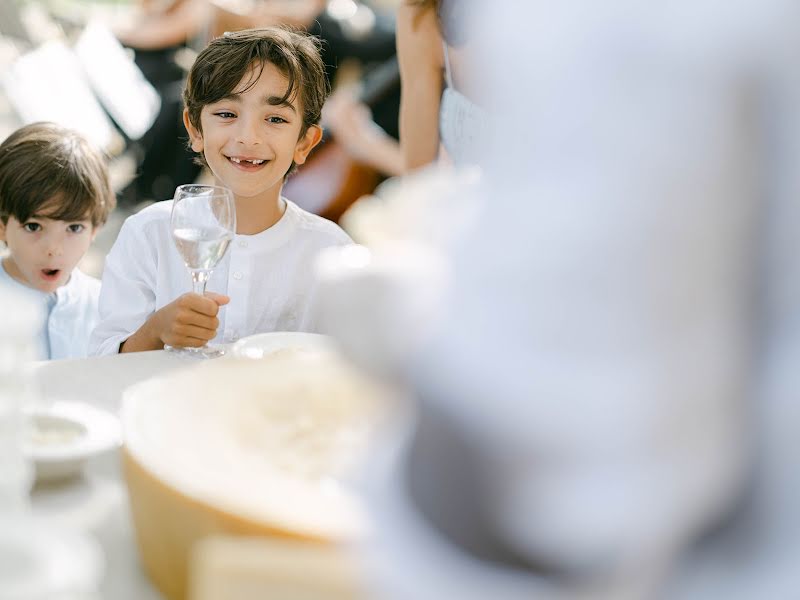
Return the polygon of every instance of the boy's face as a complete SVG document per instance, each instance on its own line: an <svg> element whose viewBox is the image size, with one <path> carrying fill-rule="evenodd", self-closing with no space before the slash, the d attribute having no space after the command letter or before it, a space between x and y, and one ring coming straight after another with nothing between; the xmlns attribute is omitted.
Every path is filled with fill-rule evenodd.
<svg viewBox="0 0 800 600"><path fill-rule="evenodd" d="M0 219L0 239L6 243L10 255L2 262L11 277L27 286L49 294L68 282L71 273L86 252L96 233L90 220L69 222L50 219L43 215L36 215L22 224L11 216L5 225Z"/></svg>
<svg viewBox="0 0 800 600"><path fill-rule="evenodd" d="M300 137L303 121L302 108L297 97L284 106L269 103L283 97L288 87L288 80L273 64L266 64L257 83L243 92L251 80L248 73L229 97L203 107L201 113L202 133L192 126L188 118L188 112L184 110L184 120L194 151L203 152L210 169L221 183L232 190L236 198L263 198L269 200L278 200L285 175L292 163L303 164L311 149L321 140L321 128L312 126Z"/></svg>

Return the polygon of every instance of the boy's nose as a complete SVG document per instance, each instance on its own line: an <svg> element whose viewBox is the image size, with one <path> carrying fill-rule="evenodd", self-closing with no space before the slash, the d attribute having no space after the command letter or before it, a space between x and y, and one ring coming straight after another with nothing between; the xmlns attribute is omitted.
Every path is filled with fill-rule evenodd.
<svg viewBox="0 0 800 600"><path fill-rule="evenodd" d="M61 256L63 252L62 244L58 241L52 241L48 246L47 252L49 256L54 257Z"/></svg>
<svg viewBox="0 0 800 600"><path fill-rule="evenodd" d="M248 123L243 118L240 122L241 124L237 132L237 142L247 145L256 145L261 143L261 140L259 132L259 123Z"/></svg>

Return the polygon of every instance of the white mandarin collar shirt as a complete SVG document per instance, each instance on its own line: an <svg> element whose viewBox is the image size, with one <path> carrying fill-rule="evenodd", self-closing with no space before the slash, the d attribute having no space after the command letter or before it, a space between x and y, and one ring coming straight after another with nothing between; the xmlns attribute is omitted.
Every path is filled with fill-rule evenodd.
<svg viewBox="0 0 800 600"><path fill-rule="evenodd" d="M0 283L20 289L29 297L31 302L40 304L45 321L37 337L37 350L40 357L46 359L83 358L87 356L90 334L99 321L98 302L100 290L100 283L97 279L85 274L78 269L74 269L67 284L58 288L55 293L45 293L23 285L14 279L0 265Z"/></svg>
<svg viewBox="0 0 800 600"><path fill-rule="evenodd" d="M317 253L325 247L352 243L346 233L334 223L307 212L287 200L285 213L275 225L255 235L236 235L226 254L210 276L206 291L228 295L232 301L220 309L218 334L213 341L219 343L232 342L249 335L274 331L315 331L316 325L312 311L314 284L312 265ZM106 260L100 299L100 322L91 337L90 354L109 354L118 352L119 345L138 329L151 314L192 289L190 275L174 244L170 230L171 200L152 205L126 220Z"/></svg>

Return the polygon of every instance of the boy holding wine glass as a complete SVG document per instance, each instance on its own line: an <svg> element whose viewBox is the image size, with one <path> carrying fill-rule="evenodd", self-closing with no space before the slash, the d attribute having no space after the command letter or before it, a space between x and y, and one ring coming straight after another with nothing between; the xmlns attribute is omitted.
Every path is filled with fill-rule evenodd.
<svg viewBox="0 0 800 600"><path fill-rule="evenodd" d="M77 132L52 123L38 122L21 127L0 144L0 241L4 242L6 251L0 265L0 286L15 287L25 292L32 302L39 305L45 317L38 344L39 355L46 359L79 358L87 356L89 336L98 319L98 301L100 282L76 268L115 205L115 197L111 189L106 162L102 155Z"/></svg>
<svg viewBox="0 0 800 600"><path fill-rule="evenodd" d="M314 287L311 265L317 253L325 247L352 242L337 225L305 211L280 195L284 180L320 141L322 133L318 123L328 89L316 38L282 28L265 28L228 33L212 41L193 63L184 92L184 121L192 147L214 175L217 185L227 188L233 193L236 216L236 230L227 252L207 279L208 293L193 293L186 263L175 246L169 219L173 202L160 202L127 219L106 261L100 303L101 321L92 336L92 352L100 354L160 349L165 346L202 347L209 341L230 342L251 334L274 331L314 331L315 325L311 309Z"/></svg>

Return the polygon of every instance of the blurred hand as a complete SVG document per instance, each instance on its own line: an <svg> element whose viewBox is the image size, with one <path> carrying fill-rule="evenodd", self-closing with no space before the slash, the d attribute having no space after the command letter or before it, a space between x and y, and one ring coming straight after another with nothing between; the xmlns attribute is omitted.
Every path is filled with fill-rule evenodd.
<svg viewBox="0 0 800 600"><path fill-rule="evenodd" d="M371 154L376 138L386 134L374 123L370 109L356 98L355 91L351 89L343 89L332 94L324 106L322 115L323 125L332 132L337 142L341 144L350 155L359 160L367 161Z"/></svg>

